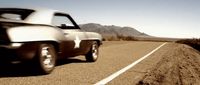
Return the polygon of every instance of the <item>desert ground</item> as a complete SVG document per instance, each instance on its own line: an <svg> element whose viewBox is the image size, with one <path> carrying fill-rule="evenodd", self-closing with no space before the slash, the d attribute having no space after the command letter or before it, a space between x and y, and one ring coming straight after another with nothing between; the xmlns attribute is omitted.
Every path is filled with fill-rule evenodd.
<svg viewBox="0 0 200 85"><path fill-rule="evenodd" d="M125 67L136 61L150 52L165 42L158 42L136 41L105 41L100 48L100 56L97 62L91 63L86 62L84 56L78 56L78 57L60 61L59 62L55 69L51 74L47 75L39 75L34 73L34 69L23 64L0 65L1 69L0 70L0 85L93 85ZM169 42L163 46L152 54L134 66L110 81L106 84L109 85L158 85L162 84L167 85L199 85L200 83L200 52L186 45Z"/></svg>

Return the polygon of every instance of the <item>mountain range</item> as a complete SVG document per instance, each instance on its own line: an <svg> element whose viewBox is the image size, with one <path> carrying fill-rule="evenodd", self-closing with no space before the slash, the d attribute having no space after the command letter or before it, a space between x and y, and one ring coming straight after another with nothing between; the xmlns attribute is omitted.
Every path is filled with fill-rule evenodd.
<svg viewBox="0 0 200 85"><path fill-rule="evenodd" d="M83 31L94 32L100 33L103 37L103 38L107 40L112 39L110 40L115 40L127 38L142 37L149 37L149 35L144 33L140 32L134 28L130 27L123 27L112 25L104 25L93 23L89 23L87 24L83 24L79 25L80 27Z"/></svg>

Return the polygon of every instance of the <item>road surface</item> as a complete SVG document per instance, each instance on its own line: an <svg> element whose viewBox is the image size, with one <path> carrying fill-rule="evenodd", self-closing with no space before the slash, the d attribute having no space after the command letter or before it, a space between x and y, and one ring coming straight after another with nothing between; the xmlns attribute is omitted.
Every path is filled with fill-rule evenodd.
<svg viewBox="0 0 200 85"><path fill-rule="evenodd" d="M108 41L103 43L103 44L100 48L100 56L97 62L91 63L86 62L84 57L82 56L75 58L64 60L60 63L59 64L51 74L47 75L40 75L34 74L34 70L27 70L30 69L22 65L9 65L7 66L1 65L0 74L0 85L90 85L95 84L105 78L125 67L144 56L162 44L164 43L162 42L153 42L131 41ZM160 58L152 57L150 56L122 74L107 83L109 85L116 85L116 84L120 85L125 84L123 85L128 85L128 84L132 85L138 82L138 81L147 70L148 72L148 68L151 68L151 64L155 64L153 63Z"/></svg>

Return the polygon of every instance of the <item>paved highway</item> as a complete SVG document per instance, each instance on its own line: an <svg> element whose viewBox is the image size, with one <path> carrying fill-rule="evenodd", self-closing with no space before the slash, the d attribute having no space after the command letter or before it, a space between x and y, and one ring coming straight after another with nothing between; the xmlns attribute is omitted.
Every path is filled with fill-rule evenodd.
<svg viewBox="0 0 200 85"><path fill-rule="evenodd" d="M31 67L27 68L26 66L20 65L0 65L1 69L0 70L0 85L90 85L95 84L103 79L107 78L107 77L125 67L144 56L162 44L164 43L162 42L153 42L131 41L110 41L108 42L104 42L102 46L100 48L100 56L97 62L91 63L86 62L83 56L80 56L76 58L73 58L61 61L52 73L48 75L38 75L34 73L34 70L27 70L31 68ZM131 85L136 83L141 78L141 74L146 71L145 69L149 68L150 66L139 63L139 64L125 72L120 75L109 82L106 84L110 85L114 85L118 84L119 85L123 84L126 85L130 84ZM153 62L152 59L148 58ZM146 61L141 61L144 62Z"/></svg>

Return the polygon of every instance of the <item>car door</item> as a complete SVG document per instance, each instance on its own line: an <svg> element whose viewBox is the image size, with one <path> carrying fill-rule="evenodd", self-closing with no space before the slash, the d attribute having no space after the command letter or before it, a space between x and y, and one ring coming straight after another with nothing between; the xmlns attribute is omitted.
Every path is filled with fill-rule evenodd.
<svg viewBox="0 0 200 85"><path fill-rule="evenodd" d="M81 51L86 51L88 50L87 45L88 44L87 41L87 37L85 33L85 32L80 31L80 28L78 26L69 15L61 13L57 13L54 15L53 22L54 20L53 25L54 25L63 31L63 35L64 34L66 39L62 41L61 40L60 48L61 52L61 56L67 57L71 57L81 54L85 53Z"/></svg>

